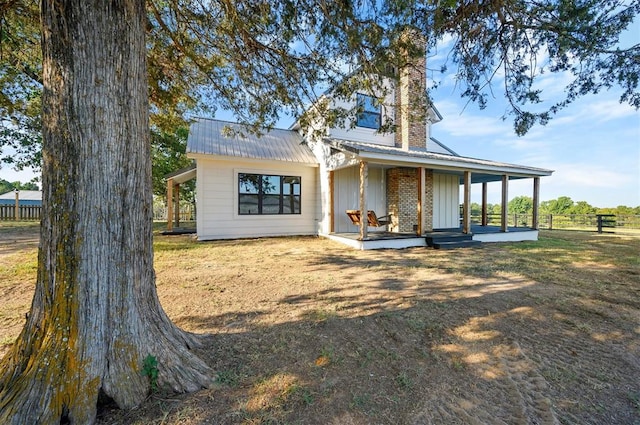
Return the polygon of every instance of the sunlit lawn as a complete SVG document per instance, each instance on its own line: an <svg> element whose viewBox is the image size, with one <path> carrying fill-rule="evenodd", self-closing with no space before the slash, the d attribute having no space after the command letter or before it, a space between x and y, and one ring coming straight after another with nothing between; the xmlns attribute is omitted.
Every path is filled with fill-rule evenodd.
<svg viewBox="0 0 640 425"><path fill-rule="evenodd" d="M199 243L190 236L160 236L164 224L156 223L154 244L158 294L169 316L182 328L210 335L201 354L217 372L219 386L191 396L152 399L135 412L106 411L99 423L305 423L464 423L467 416L485 424L500 418L505 423L629 423L640 414L639 365L631 360L640 357L640 237L572 231L541 231L539 242L484 244L481 248L440 251L422 248L359 252L313 236ZM36 275L36 223L0 223L0 351L6 351L19 332L30 303Z"/></svg>

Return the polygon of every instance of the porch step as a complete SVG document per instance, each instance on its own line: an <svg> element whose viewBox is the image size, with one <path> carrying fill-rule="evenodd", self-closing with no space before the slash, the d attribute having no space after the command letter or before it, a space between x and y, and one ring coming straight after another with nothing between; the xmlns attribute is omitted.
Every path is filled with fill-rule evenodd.
<svg viewBox="0 0 640 425"><path fill-rule="evenodd" d="M468 240L464 241L460 241L452 242L454 241L446 242L438 242L433 244L432 247L435 249L451 249L467 247L475 247L481 244L481 241Z"/></svg>
<svg viewBox="0 0 640 425"><path fill-rule="evenodd" d="M435 249L451 249L465 247L471 247L480 245L481 241L474 241L471 234L466 234L458 232L434 232L426 237L426 242L429 247L433 247Z"/></svg>

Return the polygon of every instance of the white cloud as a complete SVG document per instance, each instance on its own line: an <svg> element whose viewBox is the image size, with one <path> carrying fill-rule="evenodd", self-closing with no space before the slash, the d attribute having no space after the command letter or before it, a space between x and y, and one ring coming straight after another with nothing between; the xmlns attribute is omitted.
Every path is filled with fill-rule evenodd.
<svg viewBox="0 0 640 425"><path fill-rule="evenodd" d="M592 164L562 164L558 169L555 174L556 179L561 179L568 183L578 184L587 188L604 188L625 186L633 181L633 174L622 171L617 171L613 169L595 166Z"/></svg>
<svg viewBox="0 0 640 425"><path fill-rule="evenodd" d="M484 136L504 134L505 131L504 124L500 119L496 117L477 115L464 110L460 104L448 100L436 102L436 106L443 116L445 118L434 127L434 135L438 138L437 134L446 134L455 137L480 137Z"/></svg>
<svg viewBox="0 0 640 425"><path fill-rule="evenodd" d="M19 171L13 169L6 166L0 169L0 178L10 182L14 182L19 181L23 183L26 183L39 176L39 175L29 168Z"/></svg>
<svg viewBox="0 0 640 425"><path fill-rule="evenodd" d="M631 106L627 104L622 104L617 100L608 99L604 100L597 100L593 102L590 102L583 108L582 113L586 115L590 119L596 119L599 123L622 118L635 116L637 120L636 123L636 129L640 128L640 113Z"/></svg>

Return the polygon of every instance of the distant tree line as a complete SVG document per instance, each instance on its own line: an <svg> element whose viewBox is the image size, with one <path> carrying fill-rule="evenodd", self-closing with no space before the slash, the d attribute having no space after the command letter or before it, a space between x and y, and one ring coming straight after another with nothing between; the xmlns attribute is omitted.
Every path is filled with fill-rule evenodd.
<svg viewBox="0 0 640 425"><path fill-rule="evenodd" d="M622 205L615 207L600 208L591 205L585 201L573 201L569 196L562 196L556 199L541 202L539 206L539 214L544 215L552 214L559 215L611 214L622 215L640 215L640 206L630 207ZM531 214L533 210L533 199L528 196L518 196L509 201L508 206L509 213L514 214ZM487 210L488 214L501 214L501 204L487 204ZM476 203L471 203L471 215L481 215L482 210L480 204Z"/></svg>
<svg viewBox="0 0 640 425"><path fill-rule="evenodd" d="M14 182L10 182L4 179L0 179L0 195L11 191L18 190L40 190L39 186L35 182L22 183L18 181Z"/></svg>

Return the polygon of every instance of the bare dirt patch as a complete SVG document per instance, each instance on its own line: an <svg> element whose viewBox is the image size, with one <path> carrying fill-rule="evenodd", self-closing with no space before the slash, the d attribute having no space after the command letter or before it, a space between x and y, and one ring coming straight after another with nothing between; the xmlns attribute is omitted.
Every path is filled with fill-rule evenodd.
<svg viewBox="0 0 640 425"><path fill-rule="evenodd" d="M165 310L180 327L203 334L204 347L198 352L217 372L217 387L187 395L153 394L141 408L124 412L107 405L100 411L100 424L247 424L270 423L329 424L640 424L640 240L618 236L555 231L543 233L539 243L487 244L478 249L447 251L416 249L359 252L319 238L283 238L199 243L186 236L157 236L155 245L158 292ZM2 304L9 298L28 310L35 272L28 276L21 274L11 287L0 285ZM22 310L2 322L0 340L14 339L19 331ZM0 251L0 274L20 256L35 258L35 245L29 253Z"/></svg>

